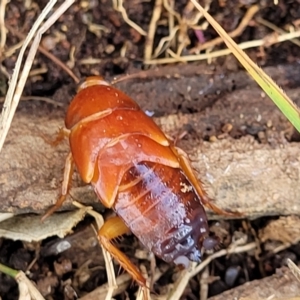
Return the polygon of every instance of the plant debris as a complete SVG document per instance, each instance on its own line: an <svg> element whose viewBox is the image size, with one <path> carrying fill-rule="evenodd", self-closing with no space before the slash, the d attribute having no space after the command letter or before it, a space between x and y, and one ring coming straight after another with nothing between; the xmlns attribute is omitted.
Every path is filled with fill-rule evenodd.
<svg viewBox="0 0 300 300"><path fill-rule="evenodd" d="M30 1L3 1L0 5L0 41L1 53L0 76L0 95L3 99L14 86L17 77L10 80L21 50L33 66L19 64L23 72L17 94L21 99L11 98L12 112L1 128L9 132L1 153L0 180L1 184L0 263L21 271L25 279L18 285L12 278L0 273L0 298L7 300L30 296L30 286L34 281L43 297L55 299L142 299L144 295L132 281L128 274L119 274L119 268L99 246L94 228L101 226L102 216L95 212L100 211L105 219L111 213L100 204L90 187L84 186L76 174L70 199L93 206L95 211L85 208L52 216L42 224L39 215L32 216L27 213L43 213L56 199L60 186L64 158L68 150L67 142L53 148L44 141L63 126L63 118L67 105L76 92L76 84L87 75L101 75L107 78L128 74L117 85L133 97L172 137L187 132L178 144L190 154L195 167L205 181L207 188L220 206L234 210L238 207L250 220L211 220L211 228L220 238L220 248L213 253L206 253L202 263L183 272L146 253L134 236L125 236L117 244L143 272L151 284L151 299L223 299L227 298L262 299L292 299L299 295L298 269L292 262L299 264L300 258L298 218L299 212L299 136L273 105L248 77L216 33L190 1L182 0L124 1L120 0L106 1L65 1L68 10L62 13L57 10L63 2L48 4L53 15L45 21L46 26L59 13L59 18L48 30L42 29L41 44L36 37L36 55L21 49L30 39L29 33L38 16L43 24L43 4ZM300 4L296 1L240 1L208 0L201 3L250 57L271 75L299 105L299 35ZM74 209L72 200L63 209ZM96 218L86 217L80 221L89 212ZM294 278L286 263L293 270Z"/></svg>

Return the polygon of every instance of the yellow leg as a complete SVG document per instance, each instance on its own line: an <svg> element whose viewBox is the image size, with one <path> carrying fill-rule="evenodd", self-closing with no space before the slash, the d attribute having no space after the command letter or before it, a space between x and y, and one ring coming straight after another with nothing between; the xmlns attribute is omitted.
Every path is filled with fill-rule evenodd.
<svg viewBox="0 0 300 300"><path fill-rule="evenodd" d="M110 241L126 233L130 232L129 230L122 220L118 217L114 217L107 220L98 232L98 236L99 240L102 245L120 264L133 278L141 287L147 288L145 279L142 275L138 268L130 261L128 257L115 246Z"/></svg>
<svg viewBox="0 0 300 300"><path fill-rule="evenodd" d="M72 176L74 169L74 163L73 158L71 153L69 153L66 159L64 171L62 187L61 194L60 198L57 201L55 205L48 210L42 218L42 222L43 221L57 210L60 208L64 201L65 201L70 189L70 187Z"/></svg>

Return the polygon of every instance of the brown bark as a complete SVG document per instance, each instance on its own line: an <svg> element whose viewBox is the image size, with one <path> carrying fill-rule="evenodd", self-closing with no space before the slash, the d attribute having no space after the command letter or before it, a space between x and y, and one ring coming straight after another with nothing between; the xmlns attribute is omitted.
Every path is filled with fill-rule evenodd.
<svg viewBox="0 0 300 300"><path fill-rule="evenodd" d="M216 200L216 204L223 208L242 212L248 217L253 218L266 215L300 214L299 198L300 192L299 178L300 160L299 147L297 143L287 143L274 148L268 145L259 144L250 137L246 137L238 140L224 139L213 143L187 140L187 142L181 141L182 146L189 154L196 170L200 174L199 178L203 181L210 194ZM1 212L14 212L18 213L33 212L42 212L55 202L59 192L64 162L68 149L68 143L64 142L57 147L53 147L45 142L40 133L50 136L63 124L60 118L39 117L17 114L14 121L7 140L1 155L2 166L0 173L0 179L2 186L0 208ZM90 187L80 183L77 176L71 192L72 197L86 204L95 204L99 203ZM158 121L170 128L172 123L174 130L178 129L180 122L176 117L163 117Z"/></svg>
<svg viewBox="0 0 300 300"><path fill-rule="evenodd" d="M154 102L159 112L165 106L159 104L160 99L168 99L174 104L178 100L169 98L169 86L173 84L177 91L171 97L175 97L185 90L183 97L186 108L194 106L194 113L169 114L173 111L165 107L165 115L155 119L164 131L174 136L187 129L188 135L178 143L191 157L193 166L217 205L223 208L243 212L246 217L253 218L269 215L300 214L300 192L299 175L300 163L299 144L289 143L282 136L287 135L290 139L293 135L293 129L269 99L263 99L261 91L250 82L244 72L239 75L226 76L226 81L216 85L223 95L216 97L216 87L207 93L217 98L210 102L200 103L193 100L196 95L194 89L199 78L190 78L191 86L187 90L187 78L153 79L143 83L139 82L127 84L123 83L125 89L134 99L138 98L143 109L153 109L146 104ZM16 115L0 157L2 163L0 169L0 181L2 188L0 199L0 211L20 213L34 212L41 213L54 204L59 194L63 172L64 160L68 151L67 140L54 148L43 140L42 135L53 139L59 128L63 126L63 112L50 112L44 108L37 112L19 111ZM83 203L101 208L100 202L95 196L90 186L84 185L76 175L71 192L72 197ZM230 82L234 79L238 89L230 93L225 91L226 82ZM283 72L283 68L273 69L273 76L280 78L287 78L287 71ZM149 100L149 96L155 85L161 93ZM225 123L233 126L229 134L221 132ZM215 142L203 142L202 138L216 136ZM210 75L201 74L201 81L209 82ZM298 93L297 89L287 91L294 99ZM246 133L251 133L259 139L260 144ZM72 207L69 201L62 209ZM139 91L144 85L144 95ZM229 138L240 136L244 136L239 139ZM136 91L131 89L136 85ZM217 83L215 78L212 85Z"/></svg>
<svg viewBox="0 0 300 300"><path fill-rule="evenodd" d="M213 297L210 297L209 300L237 299L251 300L274 299L284 299L288 300L289 299L293 300L299 299L300 290L300 286L297 280L288 268L285 267L277 270L276 274L273 275L260 280L255 280L244 284L240 286L225 292Z"/></svg>

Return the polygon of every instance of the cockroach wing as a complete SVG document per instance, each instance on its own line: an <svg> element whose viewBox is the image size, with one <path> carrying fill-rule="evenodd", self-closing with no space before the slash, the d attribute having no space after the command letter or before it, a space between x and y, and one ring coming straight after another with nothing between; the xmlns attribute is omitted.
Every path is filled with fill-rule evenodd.
<svg viewBox="0 0 300 300"><path fill-rule="evenodd" d="M112 142L100 151L96 168L97 169L92 180L92 183L98 196L106 207L111 207L114 203L122 179L124 175L131 167L140 162L145 161L162 164L174 168L179 168L180 166L177 158L169 147L166 147L159 144L154 140L146 136L142 135L127 134L117 138Z"/></svg>
<svg viewBox="0 0 300 300"><path fill-rule="evenodd" d="M108 114L102 114L100 118L98 119L87 122L82 122L73 128L70 135L70 145L74 160L82 179L87 183L91 182L94 175L94 171L97 158L102 149L108 144L119 139L123 135L142 135L147 136L153 140L159 145L168 146L169 142L163 133L150 118L145 115L142 111L122 110L116 110Z"/></svg>

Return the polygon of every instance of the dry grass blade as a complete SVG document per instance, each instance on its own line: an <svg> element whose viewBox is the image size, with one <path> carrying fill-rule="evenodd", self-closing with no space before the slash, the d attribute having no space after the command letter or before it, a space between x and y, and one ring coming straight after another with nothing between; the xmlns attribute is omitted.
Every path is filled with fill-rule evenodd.
<svg viewBox="0 0 300 300"><path fill-rule="evenodd" d="M24 39L22 40L5 51L2 55L6 58L11 56L20 48L21 48L24 43L24 40L26 39Z"/></svg>
<svg viewBox="0 0 300 300"><path fill-rule="evenodd" d="M258 18L255 18L256 22L257 22L271 29L275 32L280 33L278 34L283 34L288 33L284 30L283 30L270 22L269 22L265 20L260 17L256 17ZM300 41L296 39L291 39L290 41L296 45L300 47Z"/></svg>
<svg viewBox="0 0 300 300"><path fill-rule="evenodd" d="M19 100L24 101L42 101L54 105L52 106L62 107L65 105L52 99L47 97L31 96L23 96L19 98L21 99ZM3 103L5 99L2 97L0 97L0 103Z"/></svg>
<svg viewBox="0 0 300 300"><path fill-rule="evenodd" d="M231 49L224 49L212 52L208 51L197 55L186 55L182 56L181 53L185 44L183 42L179 43L179 41L183 38L187 28L191 28L195 30L203 30L204 26L196 25L202 14L198 15L193 19L189 19L182 17L171 9L168 3L166 6L164 1L164 8L168 11L169 15L175 16L178 25L171 27L169 25L169 36L165 37L161 39L151 58L146 59L146 54L145 57L144 64L168 64L180 62L185 62L203 60L210 60L213 58L224 56L232 53ZM295 41L296 38L300 37L300 31L287 32L281 30L280 32L276 30L276 34L271 34L262 39L250 41L239 44L239 47L244 50L246 49L260 47L269 47L274 44L283 42L288 40ZM235 37L241 34L252 19L259 9L258 5L253 5L248 10L237 28L228 34L231 37ZM208 50L224 41L220 36L218 38L203 44L190 50L190 53L198 53L202 50ZM179 44L176 50L171 50L170 46L176 40ZM170 57L155 59L165 51ZM207 11L208 7L205 7L204 10ZM170 23L174 25L174 22Z"/></svg>
<svg viewBox="0 0 300 300"><path fill-rule="evenodd" d="M121 13L124 20L127 24L133 28L139 33L144 36L148 35L147 34L144 30L135 23L134 22L130 20L124 7L123 6L123 0L113 0L113 8L117 11Z"/></svg>
<svg viewBox="0 0 300 300"><path fill-rule="evenodd" d="M178 280L175 282L174 287L170 294L168 295L167 299L170 300L179 300L183 293L190 279L207 267L210 262L219 257L234 253L240 253L255 249L256 245L257 246L255 242L250 243L245 245L239 246L232 245L232 247L228 249L224 249L217 252L213 254L207 258L201 263L197 266L197 264L196 263L192 263L191 268L187 270L183 271Z"/></svg>
<svg viewBox="0 0 300 300"><path fill-rule="evenodd" d="M21 64L25 51L28 45L34 36L40 25L45 18L53 7L56 2L52 0L48 3L35 23L27 36L22 47L16 63L12 77L6 97L5 103L4 104L0 121L0 152L2 147L8 131L18 103L18 99L15 99L14 94Z"/></svg>
<svg viewBox="0 0 300 300"><path fill-rule="evenodd" d="M200 286L200 289L199 296L201 300L206 300L208 298L209 288L209 283L208 285L210 275L210 271L208 267L206 267L203 271L200 278L199 282Z"/></svg>
<svg viewBox="0 0 300 300"><path fill-rule="evenodd" d="M44 298L40 293L35 286L26 276L22 271L19 271L15 278L18 283L19 287L20 294L19 298L20 300L27 299L44 300Z"/></svg>
<svg viewBox="0 0 300 300"><path fill-rule="evenodd" d="M51 0L46 6L37 20L34 24L27 37L20 52L9 87L6 98L3 108L1 117L0 122L0 151L1 151L9 129L14 115L20 99L22 92L36 53L42 35L69 7L75 0L68 0L63 3L47 20L39 29L39 27L42 22L46 17L52 9L56 1ZM35 34L35 37L30 49L26 60L19 80L17 85L18 76L21 67L21 63L26 49L28 45L34 36Z"/></svg>
<svg viewBox="0 0 300 300"><path fill-rule="evenodd" d="M299 118L300 111L296 104L294 103L272 79L272 78L262 71L238 46L234 41L225 31L214 19L210 14L205 11L201 5L195 0L190 0L195 6L204 16L210 23L217 32L223 39L228 48L231 50L234 55L247 71L250 75L271 99L296 129L300 132L300 116ZM272 44L277 42L277 34L270 42L266 40L266 44ZM300 34L300 30L296 33Z"/></svg>
<svg viewBox="0 0 300 300"><path fill-rule="evenodd" d="M109 300L112 299L113 294L115 290L116 290L118 286L117 285L116 278L114 270L113 263L111 255L107 252L101 244L100 245L102 249L105 262L106 269L108 280L108 288L105 300ZM87 212L95 219L97 226L97 227L98 232L103 225L104 223L103 216L96 212L91 209ZM81 208L85 206L76 201L72 203L77 207Z"/></svg>
<svg viewBox="0 0 300 300"><path fill-rule="evenodd" d="M5 12L6 6L8 2L7 0L2 0L0 4L0 33L1 37L0 44L0 48L1 52L2 52L6 43L6 33L5 20L4 22L5 16Z"/></svg>
<svg viewBox="0 0 300 300"><path fill-rule="evenodd" d="M178 23L182 22L181 21L181 17L180 16L174 9L175 4L174 1L163 0L163 4L164 8L168 11L168 18L169 36L164 37L160 40L158 45L154 52L154 54L148 59L153 58L151 59L158 57L161 53L165 51L170 47L176 47L176 42L175 37L180 28L179 29L179 25L175 26L175 18ZM145 55L145 60L147 60Z"/></svg>
<svg viewBox="0 0 300 300"><path fill-rule="evenodd" d="M146 288L140 286L138 290L136 300L151 300L150 294L150 290Z"/></svg>
<svg viewBox="0 0 300 300"><path fill-rule="evenodd" d="M193 262L191 265L190 269L189 269L182 271L179 277L175 283L174 286L173 290L170 293L167 298L169 300L179 300L183 293L191 277L189 276L190 272L194 271L197 265L197 263Z"/></svg>
<svg viewBox="0 0 300 300"><path fill-rule="evenodd" d="M161 0L157 0L153 12L152 19L150 23L148 36L148 40L146 44L144 58L145 62L151 61L163 53L167 56L171 55L177 59L177 61L181 61L181 55L185 48L190 44L190 40L188 32L191 29L195 30L198 29L202 29L206 26L207 22L199 26L198 24L199 20L202 16L201 12L192 13L193 7L191 3L187 3L185 7L182 12L182 16L174 10L174 1ZM158 22L162 13L162 7L168 12L168 19L167 19L169 30L169 35L164 37L160 40L158 45L154 51L153 55L151 55L153 51L153 42L155 30ZM206 5L206 9L209 9L210 1L207 1Z"/></svg>
<svg viewBox="0 0 300 300"><path fill-rule="evenodd" d="M108 283L97 288L91 292L80 298L78 299L81 300L94 300L105 299L108 293L109 288L110 288ZM119 295L121 293L125 291L132 281L132 277L127 273L125 273L117 277L116 281L117 283L117 287L114 291L112 295L113 296Z"/></svg>
<svg viewBox="0 0 300 300"><path fill-rule="evenodd" d="M60 107L64 107L64 104L63 104L52 99L47 97L30 96L24 96L20 98L22 99L20 100L25 101L31 100L34 101L42 101L46 103L51 104L54 106Z"/></svg>
<svg viewBox="0 0 300 300"><path fill-rule="evenodd" d="M287 264L292 273L299 282L300 282L300 270L298 266L290 259L287 259Z"/></svg>
<svg viewBox="0 0 300 300"><path fill-rule="evenodd" d="M108 253L101 243L100 245L102 249L105 262L105 264L108 280L108 287L106 287L107 292L105 298L105 300L110 300L115 294L115 292L118 288L117 280L115 275L113 263L112 258L109 252ZM102 215L96 212L91 209L87 213L94 217L97 224L97 230L99 231L102 226L103 226L104 222ZM137 299L150 299L149 293L149 289L146 289L142 287L139 291ZM73 204L77 207L81 208L85 206L76 201L73 201Z"/></svg>
<svg viewBox="0 0 300 300"><path fill-rule="evenodd" d="M238 27L228 34L231 38L236 37L242 34L242 33L249 24L253 17L259 10L259 6L257 5L252 5L248 10L244 16ZM211 48L221 43L223 43L223 39L220 37L218 37L214 39L196 47L193 49L191 49L191 53L195 52L199 52L199 51Z"/></svg>
<svg viewBox="0 0 300 300"><path fill-rule="evenodd" d="M51 60L57 65L61 68L78 84L80 80L79 79L66 64L65 64L59 59L39 44L38 49L40 52ZM25 39L24 35L8 25L6 25L7 29L14 35L22 39L22 41L15 45L9 49L4 53L5 57L8 57L14 53L18 48L22 46L23 43L23 39Z"/></svg>
<svg viewBox="0 0 300 300"><path fill-rule="evenodd" d="M13 217L15 215L12 213L0 213L0 224L3 220L4 221Z"/></svg>
<svg viewBox="0 0 300 300"><path fill-rule="evenodd" d="M232 51L228 49L224 49L216 51L209 53L205 53L197 55L178 56L174 54L174 57L170 57L158 59L154 59L143 62L146 64L169 64L179 62L185 62L205 60L219 57L227 55L232 54ZM294 31L296 32L287 33L280 35L271 35L272 39L267 38L263 39L250 41L238 44L239 48L243 50L262 46L267 48L273 44L279 43L290 40L300 37L300 31Z"/></svg>
<svg viewBox="0 0 300 300"><path fill-rule="evenodd" d="M154 37L156 30L157 27L157 23L160 17L162 9L162 0L156 0L149 28L146 40L145 47L144 56L144 60L148 60L152 58L151 57L153 49Z"/></svg>
<svg viewBox="0 0 300 300"><path fill-rule="evenodd" d="M180 29L179 26L176 26L171 29L170 32L169 36L165 37L160 40L158 45L153 54L152 59L157 57L164 51L168 48L170 43L172 43L173 40L174 42L174 37L175 37L179 29Z"/></svg>

